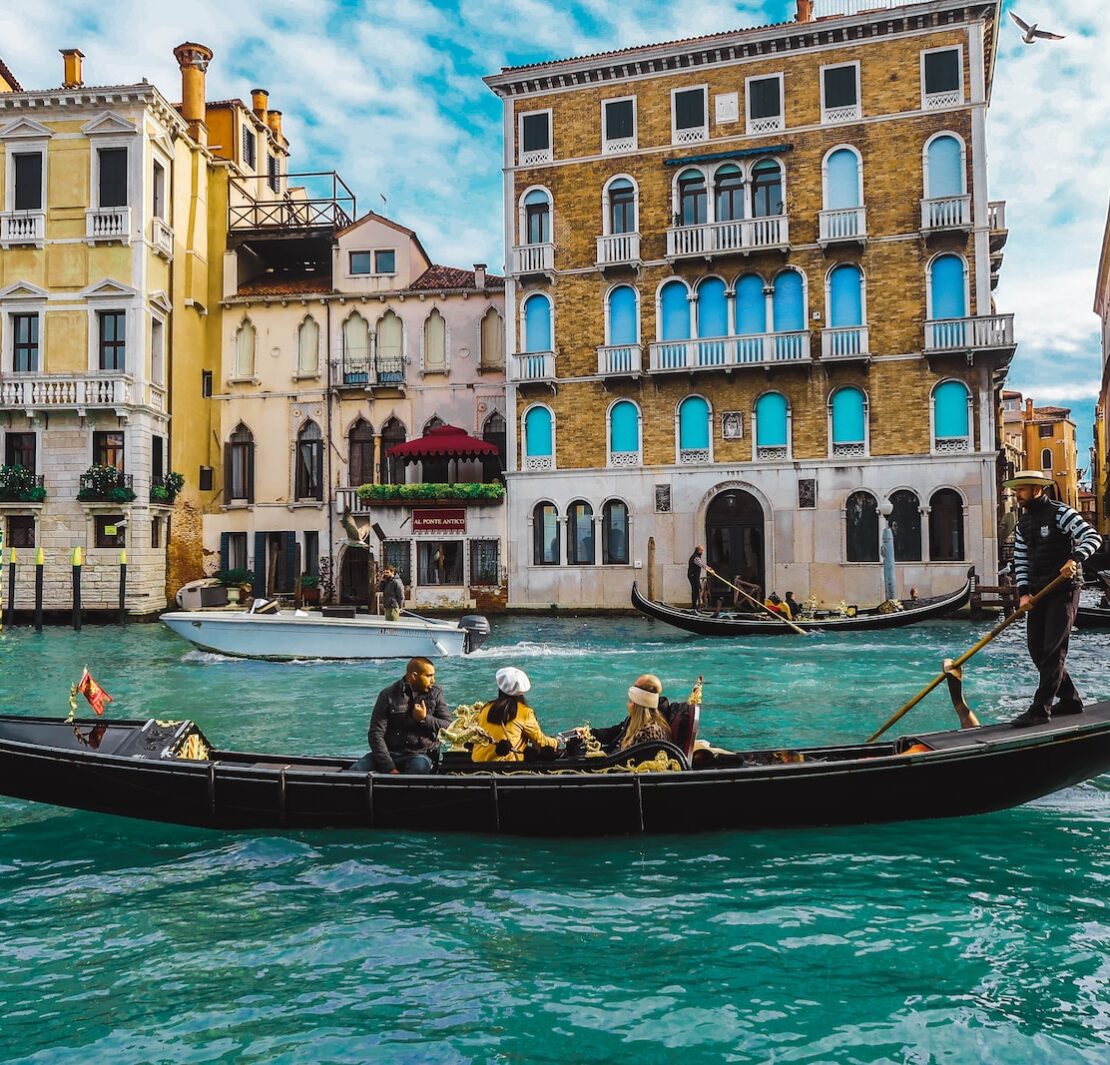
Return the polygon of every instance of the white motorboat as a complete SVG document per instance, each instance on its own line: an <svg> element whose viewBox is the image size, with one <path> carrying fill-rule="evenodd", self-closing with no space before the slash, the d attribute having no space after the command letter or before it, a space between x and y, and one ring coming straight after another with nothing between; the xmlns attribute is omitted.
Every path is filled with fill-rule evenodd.
<svg viewBox="0 0 1110 1065"><path fill-rule="evenodd" d="M466 615L456 623L410 615L394 622L377 616L336 617L302 612L237 612L233 611L171 611L160 616L167 627L200 649L230 656L273 660L318 659L359 659L461 656L479 648L489 636L489 622L480 615Z"/></svg>

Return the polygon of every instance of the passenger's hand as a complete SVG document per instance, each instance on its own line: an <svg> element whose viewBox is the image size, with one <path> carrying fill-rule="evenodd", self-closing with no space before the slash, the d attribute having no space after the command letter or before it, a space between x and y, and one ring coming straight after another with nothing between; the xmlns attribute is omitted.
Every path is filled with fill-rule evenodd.
<svg viewBox="0 0 1110 1065"><path fill-rule="evenodd" d="M1032 603L1032 596L1027 594L1021 596L1019 602L1019 610L1024 611L1028 611Z"/></svg>
<svg viewBox="0 0 1110 1065"><path fill-rule="evenodd" d="M392 775L397 775L401 772L396 768L394 768L390 771Z"/></svg>
<svg viewBox="0 0 1110 1065"><path fill-rule="evenodd" d="M1070 578L1074 578L1077 576L1079 569L1079 564L1073 559L1068 559L1060 569L1061 574Z"/></svg>
<svg viewBox="0 0 1110 1065"><path fill-rule="evenodd" d="M413 711L413 716L416 721L423 721L427 715L427 710L424 702L421 701L414 704Z"/></svg>

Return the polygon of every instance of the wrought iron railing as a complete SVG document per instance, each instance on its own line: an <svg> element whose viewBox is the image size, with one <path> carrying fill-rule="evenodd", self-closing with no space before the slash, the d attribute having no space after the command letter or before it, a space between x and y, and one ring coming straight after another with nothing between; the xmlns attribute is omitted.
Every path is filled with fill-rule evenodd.
<svg viewBox="0 0 1110 1065"><path fill-rule="evenodd" d="M263 175L231 179L229 194L229 229L234 230L277 230L292 231L315 228L339 229L351 224L357 214L357 201L355 195L335 171L295 173L283 176L287 182L304 182L303 187L281 193L272 192ZM265 191L257 196L254 190L260 187Z"/></svg>
<svg viewBox="0 0 1110 1065"><path fill-rule="evenodd" d="M133 475L116 471L113 476L105 474L102 469L96 472L87 472L80 476L78 496L79 501L92 502L100 501L113 502L128 502L136 498L133 488L134 480Z"/></svg>

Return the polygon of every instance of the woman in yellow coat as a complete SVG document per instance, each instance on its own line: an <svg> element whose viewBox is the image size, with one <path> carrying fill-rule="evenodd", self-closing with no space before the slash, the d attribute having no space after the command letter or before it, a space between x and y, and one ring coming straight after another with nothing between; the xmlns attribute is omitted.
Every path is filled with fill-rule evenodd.
<svg viewBox="0 0 1110 1065"><path fill-rule="evenodd" d="M543 733L532 709L522 698L530 689L530 680L523 671L514 667L506 667L497 671L496 678L499 694L497 698L483 707L478 716L479 727L490 737L490 742L477 744L472 748L472 760L476 762L505 761L523 761L528 746L553 750L559 749L559 741Z"/></svg>

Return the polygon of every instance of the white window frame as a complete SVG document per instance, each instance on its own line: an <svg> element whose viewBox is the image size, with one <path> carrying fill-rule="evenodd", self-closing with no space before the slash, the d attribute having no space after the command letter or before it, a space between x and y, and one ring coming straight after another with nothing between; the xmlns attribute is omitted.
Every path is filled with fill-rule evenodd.
<svg viewBox="0 0 1110 1065"><path fill-rule="evenodd" d="M964 318L973 317L971 310L970 287L970 266L967 256L955 249L944 249L936 253L927 260L925 277L926 287L926 321L931 322L948 320L936 318L934 312L932 282L932 267L936 260L942 257L950 255L958 257L963 263L964 296L965 312Z"/></svg>
<svg viewBox="0 0 1110 1065"><path fill-rule="evenodd" d="M714 410L711 398L701 393L691 392L681 397L676 404L674 410L674 423L675 461L676 465L690 464L696 462L707 462L712 463L714 459ZM708 441L709 445L705 458L689 459L684 461L682 457L684 452L681 446L681 409L684 403L692 399L701 399L707 404L708 412Z"/></svg>
<svg viewBox="0 0 1110 1065"><path fill-rule="evenodd" d="M550 189L544 185L537 184L529 186L522 191L518 200L518 232L516 246L521 247L540 247L544 244L554 244L554 198ZM548 217L548 241L533 245L529 245L527 239L527 208L526 199L531 193L539 191L547 195Z"/></svg>
<svg viewBox="0 0 1110 1065"><path fill-rule="evenodd" d="M141 322L145 322L145 316L133 298L116 296L100 297L87 297L88 311L88 373L93 376L123 376L129 379L142 378L142 374L136 371L145 363L146 338L137 336ZM125 312L125 348L124 352L125 366L124 370L100 370L100 338L99 317L102 312ZM145 353L141 359L136 353Z"/></svg>
<svg viewBox="0 0 1110 1065"><path fill-rule="evenodd" d="M294 376L294 380L315 379L320 377L321 349L321 333L320 324L312 313L308 311L297 324L295 338L296 361ZM316 352L315 369L311 372L305 373L301 365L302 339L304 327L310 320L316 328Z"/></svg>
<svg viewBox="0 0 1110 1065"><path fill-rule="evenodd" d="M520 440L520 468L524 471L551 471L557 469L557 421L555 412L548 404L540 402L533 402L525 406L521 412L519 424ZM535 408L542 408L547 411L551 420L551 456L536 456L534 460L535 464L530 466L527 444L526 423L528 413Z"/></svg>
<svg viewBox="0 0 1110 1065"><path fill-rule="evenodd" d="M396 248L378 248L372 250L372 269L371 276L383 277L386 276L396 276L398 272L397 265L397 261L398 257ZM393 256L393 269L388 271L378 270L378 256L384 252L390 252ZM364 275L355 275L358 276L366 276Z"/></svg>
<svg viewBox="0 0 1110 1065"><path fill-rule="evenodd" d="M451 362L450 354L451 346L451 327L447 317L437 305L433 305L424 318L420 330L420 357L422 373L441 374L446 375L450 374ZM427 325L433 314L438 314L444 323L443 334L443 364L441 368L429 369L427 365Z"/></svg>
<svg viewBox="0 0 1110 1065"><path fill-rule="evenodd" d="M863 117L861 93L861 64L859 60L841 63L827 64L820 66L819 82L821 114L821 124L827 125L858 121ZM829 70L840 69L847 67L855 67L855 77L856 102L853 108L844 107L828 108L826 104L825 91L825 72Z"/></svg>
<svg viewBox="0 0 1110 1065"><path fill-rule="evenodd" d="M40 237L29 243L41 248L45 243L45 215L47 207L48 179L49 136L24 137L17 133L0 141L5 150L5 182L4 215L29 219L39 215L37 226ZM15 156L39 154L41 159L40 174L40 207L36 210L15 210ZM4 240L3 247L8 248L12 242Z"/></svg>
<svg viewBox="0 0 1110 1065"><path fill-rule="evenodd" d="M627 279L621 279L610 284L606 290L603 299L603 318L605 346L612 345L610 302L612 294L619 288L629 288L633 291L636 307L637 345L642 345L641 295L637 286Z"/></svg>
<svg viewBox="0 0 1110 1065"><path fill-rule="evenodd" d="M696 84L672 88L670 100L671 110L671 127L672 145L678 145L692 143L698 143L709 139L709 90L708 83ZM680 93L691 92L701 90L703 97L703 111L704 119L702 127L690 127L680 132L685 136L681 136L676 124L676 96Z"/></svg>
<svg viewBox="0 0 1110 1065"><path fill-rule="evenodd" d="M963 106L966 102L966 90L964 70L964 52L962 44L957 44L922 50L920 54L920 89L922 110L935 110ZM958 100L951 90L941 93L927 94L926 89L925 65L927 55L934 54L948 51L958 51L958 69L959 75Z"/></svg>
<svg viewBox="0 0 1110 1065"><path fill-rule="evenodd" d="M786 130L784 72L779 72L772 74L753 75L745 78L745 127L747 135L759 135ZM753 119L751 115L751 84L756 81L763 81L777 79L779 83L780 103L780 113L776 122L770 118Z"/></svg>
<svg viewBox="0 0 1110 1065"><path fill-rule="evenodd" d="M152 385L163 390L166 385L167 349L167 331L168 319L165 314L152 309L150 316L150 327L149 331L150 343L150 363L149 380ZM155 337L156 329L160 331L161 345L161 372L156 375L155 344Z"/></svg>
<svg viewBox="0 0 1110 1065"><path fill-rule="evenodd" d="M641 468L643 464L644 437L643 430L643 409L639 403L629 397L618 396L612 400L606 410L605 421L606 445L606 468ZM637 427L638 447L635 452L612 452L611 447L611 415L616 406L626 402L631 404L635 407L637 414ZM635 456L635 461L629 460L627 456ZM616 456L626 456L617 460Z"/></svg>
<svg viewBox="0 0 1110 1065"><path fill-rule="evenodd" d="M923 199L935 199L931 195L930 149L934 142L945 137L955 139L960 146L961 190L960 195L964 196L968 195L967 150L967 143L961 134L954 130L941 130L930 136L925 142L922 149L923 181Z"/></svg>
<svg viewBox="0 0 1110 1065"><path fill-rule="evenodd" d="M638 124L637 99L635 95L608 98L601 101L601 148L602 154L617 154L636 151L638 147ZM632 120L633 130L631 138L626 138L622 140L608 140L606 134L606 109L609 104L631 101L632 107Z"/></svg>
<svg viewBox="0 0 1110 1065"><path fill-rule="evenodd" d="M865 196L862 154L856 146L846 143L841 143L830 148L823 157L821 166L822 186L822 210L830 210L829 199L829 162L832 156L840 151L848 151L856 157L857 165L857 190L858 206L853 209L861 210L865 208Z"/></svg>
<svg viewBox="0 0 1110 1065"><path fill-rule="evenodd" d="M258 361L258 328L249 315L244 315L234 326L231 335L230 346L231 364L229 378L229 383L257 383ZM239 339L240 333L248 324L254 332L254 348L251 359L250 373L245 375L240 373L241 368L239 364Z"/></svg>
<svg viewBox="0 0 1110 1065"><path fill-rule="evenodd" d="M22 298L6 300L0 308L0 315L3 321L3 358L2 369L4 373L16 375L17 379L25 374L29 376L43 374L45 370L45 319L46 303L45 298L37 297L29 299ZM14 360L15 330L12 318L18 315L35 315L38 319L38 368L32 371L14 371Z"/></svg>
<svg viewBox="0 0 1110 1065"><path fill-rule="evenodd" d="M553 141L554 137L553 122L553 112L551 108L546 108L520 112L518 116L518 165L523 167L547 164L553 162ZM548 117L548 147L544 150L536 150L526 153L524 149L524 118L536 116L545 113Z"/></svg>
<svg viewBox="0 0 1110 1065"><path fill-rule="evenodd" d="M602 209L603 221L602 234L608 236L613 235L611 228L610 191L611 186L621 180L627 181L632 185L634 196L634 228L631 232L619 235L624 236L639 235L640 207L640 191L638 183L632 175L627 173L621 173L612 176L605 182L602 192Z"/></svg>
<svg viewBox="0 0 1110 1065"><path fill-rule="evenodd" d="M140 153L135 150L135 134L106 134L102 135L90 134L90 205L99 210L99 172L100 150L121 148L127 150L127 185L128 203L121 207L108 209L134 209L142 200L136 187L135 174L135 159Z"/></svg>

